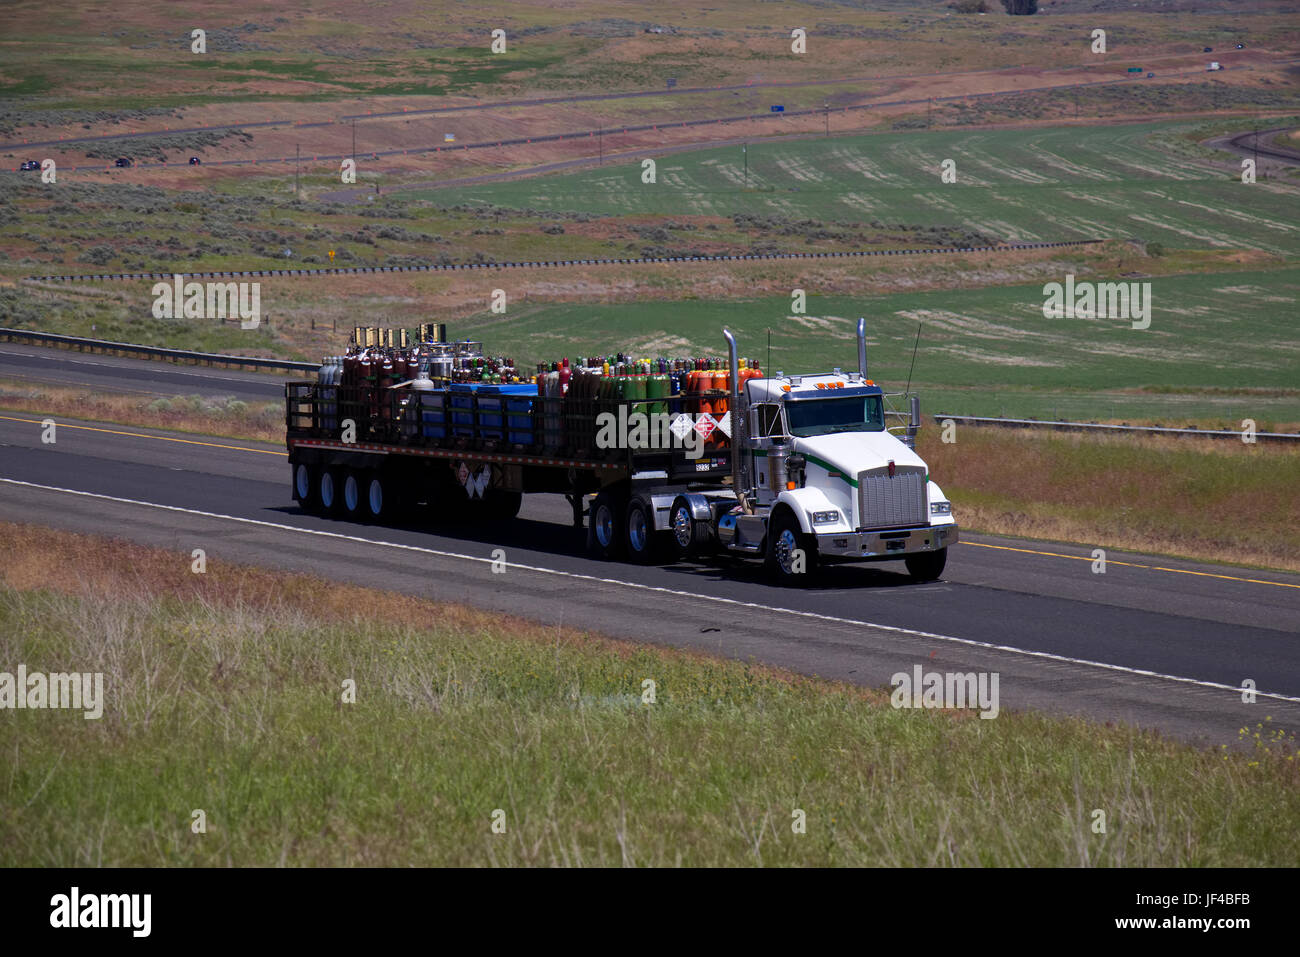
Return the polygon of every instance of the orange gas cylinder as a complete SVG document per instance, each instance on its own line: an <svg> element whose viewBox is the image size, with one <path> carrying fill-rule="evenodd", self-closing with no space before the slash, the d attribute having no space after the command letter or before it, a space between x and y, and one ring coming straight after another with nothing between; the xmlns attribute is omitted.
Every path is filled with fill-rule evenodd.
<svg viewBox="0 0 1300 957"><path fill-rule="evenodd" d="M721 392L725 395L729 395L729 373L720 369L713 372L712 387L715 392ZM715 417L720 417L725 414L729 406L729 399L722 397L715 397L713 405Z"/></svg>

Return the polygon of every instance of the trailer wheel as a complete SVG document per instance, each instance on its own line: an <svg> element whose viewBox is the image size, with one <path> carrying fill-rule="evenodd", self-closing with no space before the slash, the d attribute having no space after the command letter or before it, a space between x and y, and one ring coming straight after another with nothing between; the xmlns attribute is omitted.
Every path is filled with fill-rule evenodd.
<svg viewBox="0 0 1300 957"><path fill-rule="evenodd" d="M363 513L363 504L362 500L363 492L363 477L355 470L349 469L343 474L340 502L342 512L349 518L355 520L361 517Z"/></svg>
<svg viewBox="0 0 1300 957"><path fill-rule="evenodd" d="M653 513L653 505L637 498L628 506L624 526L626 551L629 558L633 563L647 565L656 563L662 552L662 533L654 530Z"/></svg>
<svg viewBox="0 0 1300 957"><path fill-rule="evenodd" d="M336 514L340 511L341 485L338 473L325 467L319 471L317 481L317 500L323 514L330 515Z"/></svg>
<svg viewBox="0 0 1300 957"><path fill-rule="evenodd" d="M703 551L709 542L709 529L703 521L695 519L690 504L682 497L674 501L670 513L670 539L673 550L678 560L684 561L696 559Z"/></svg>
<svg viewBox="0 0 1300 957"><path fill-rule="evenodd" d="M379 473L372 473L365 482L366 497L365 506L365 513L368 519L375 522L385 521L393 512L395 503L392 495L391 482L381 477Z"/></svg>
<svg viewBox="0 0 1300 957"><path fill-rule="evenodd" d="M300 463L293 467L292 484L292 497L305 511L313 512L318 510L318 501L316 497L317 487L317 479L312 468L305 464Z"/></svg>
<svg viewBox="0 0 1300 957"><path fill-rule="evenodd" d="M783 585L801 585L809 583L815 575L818 557L815 539L802 532L795 516L788 508L781 508L773 517L768 529L765 568L777 583Z"/></svg>
<svg viewBox="0 0 1300 957"><path fill-rule="evenodd" d="M931 552L924 552L906 556L905 563L908 572L914 579L924 582L937 580L941 575L946 565L947 547Z"/></svg>
<svg viewBox="0 0 1300 957"><path fill-rule="evenodd" d="M623 538L622 528L625 510L623 501L608 490L603 490L597 494L591 507L588 529L588 551L591 556L603 560L616 560L619 556Z"/></svg>

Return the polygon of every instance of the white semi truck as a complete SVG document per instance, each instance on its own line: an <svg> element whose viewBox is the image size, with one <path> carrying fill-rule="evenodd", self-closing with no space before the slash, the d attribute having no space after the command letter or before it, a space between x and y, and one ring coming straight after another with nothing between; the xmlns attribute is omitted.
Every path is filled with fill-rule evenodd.
<svg viewBox="0 0 1300 957"><path fill-rule="evenodd" d="M616 399L591 384L563 395L511 395L447 382L427 370L451 368L451 359L424 358L416 379L378 387L337 387L337 378L286 384L287 435L294 498L307 510L361 520L384 521L423 505L437 515L502 520L514 517L525 492L561 492L570 498L575 526L586 520L586 547L594 557L648 564L666 560L703 560L723 551L761 559L777 582L795 584L811 581L823 563L901 561L916 580L937 580L959 532L950 503L913 447L921 416L916 396L887 395L868 375L864 320L858 320L858 372L784 375L741 374L734 335L724 329L728 350L727 389L698 396ZM624 421L650 407L664 410L682 438L707 413L709 446L661 448L598 441L597 421L617 411ZM893 410L890 400L906 400L906 410Z"/></svg>

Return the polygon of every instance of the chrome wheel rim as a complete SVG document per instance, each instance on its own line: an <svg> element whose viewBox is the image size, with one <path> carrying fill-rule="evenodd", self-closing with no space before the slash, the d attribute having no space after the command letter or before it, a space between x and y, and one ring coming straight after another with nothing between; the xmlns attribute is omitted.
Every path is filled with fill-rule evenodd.
<svg viewBox="0 0 1300 957"><path fill-rule="evenodd" d="M784 574L793 574L793 563L794 553L797 547L796 539L793 531L789 529L783 529L776 538L775 545L775 552L778 564Z"/></svg>
<svg viewBox="0 0 1300 957"><path fill-rule="evenodd" d="M377 478L370 481L368 493L369 505L372 514L377 516L382 514L383 504L383 490L381 481Z"/></svg>
<svg viewBox="0 0 1300 957"><path fill-rule="evenodd" d="M335 493L333 476L328 471L322 474L320 481L320 496L322 505L326 508L331 508L334 504L334 497Z"/></svg>
<svg viewBox="0 0 1300 957"><path fill-rule="evenodd" d="M609 548L613 540L613 517L610 509L605 505L598 507L593 528L597 541L603 548Z"/></svg>
<svg viewBox="0 0 1300 957"><path fill-rule="evenodd" d="M675 540L679 547L685 549L690 546L692 537L692 519L686 508L679 508L673 514L673 532Z"/></svg>
<svg viewBox="0 0 1300 957"><path fill-rule="evenodd" d="M633 551L639 553L645 550L647 540L646 525L644 514L640 508L636 507L631 510L628 522L628 539Z"/></svg>
<svg viewBox="0 0 1300 957"><path fill-rule="evenodd" d="M305 500L310 495L310 473L306 465L298 465L295 471L295 489L300 500Z"/></svg>
<svg viewBox="0 0 1300 957"><path fill-rule="evenodd" d="M355 512L358 506L359 492L355 476L349 475L345 480L344 497L346 509L350 512Z"/></svg>

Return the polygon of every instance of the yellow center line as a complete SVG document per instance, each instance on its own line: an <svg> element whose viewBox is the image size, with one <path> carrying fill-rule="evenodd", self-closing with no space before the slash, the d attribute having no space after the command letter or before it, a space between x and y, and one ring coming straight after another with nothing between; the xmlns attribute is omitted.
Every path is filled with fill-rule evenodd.
<svg viewBox="0 0 1300 957"><path fill-rule="evenodd" d="M162 441L196 445L224 449L283 456L287 456L287 452L241 447L215 443L123 431L61 423L56 422L57 428L85 430L124 436L137 437ZM42 424L42 420L34 420L0 415L0 420L38 424Z"/></svg>
<svg viewBox="0 0 1300 957"><path fill-rule="evenodd" d="M1203 572L1108 559L1105 564L1111 564L1205 577L1210 577L1227 580L1295 588L1300 588L1300 584L1255 579L1212 573ZM959 544L1069 559L1088 562L1094 561L1092 557L1071 555L1060 553L966 541L961 541Z"/></svg>

